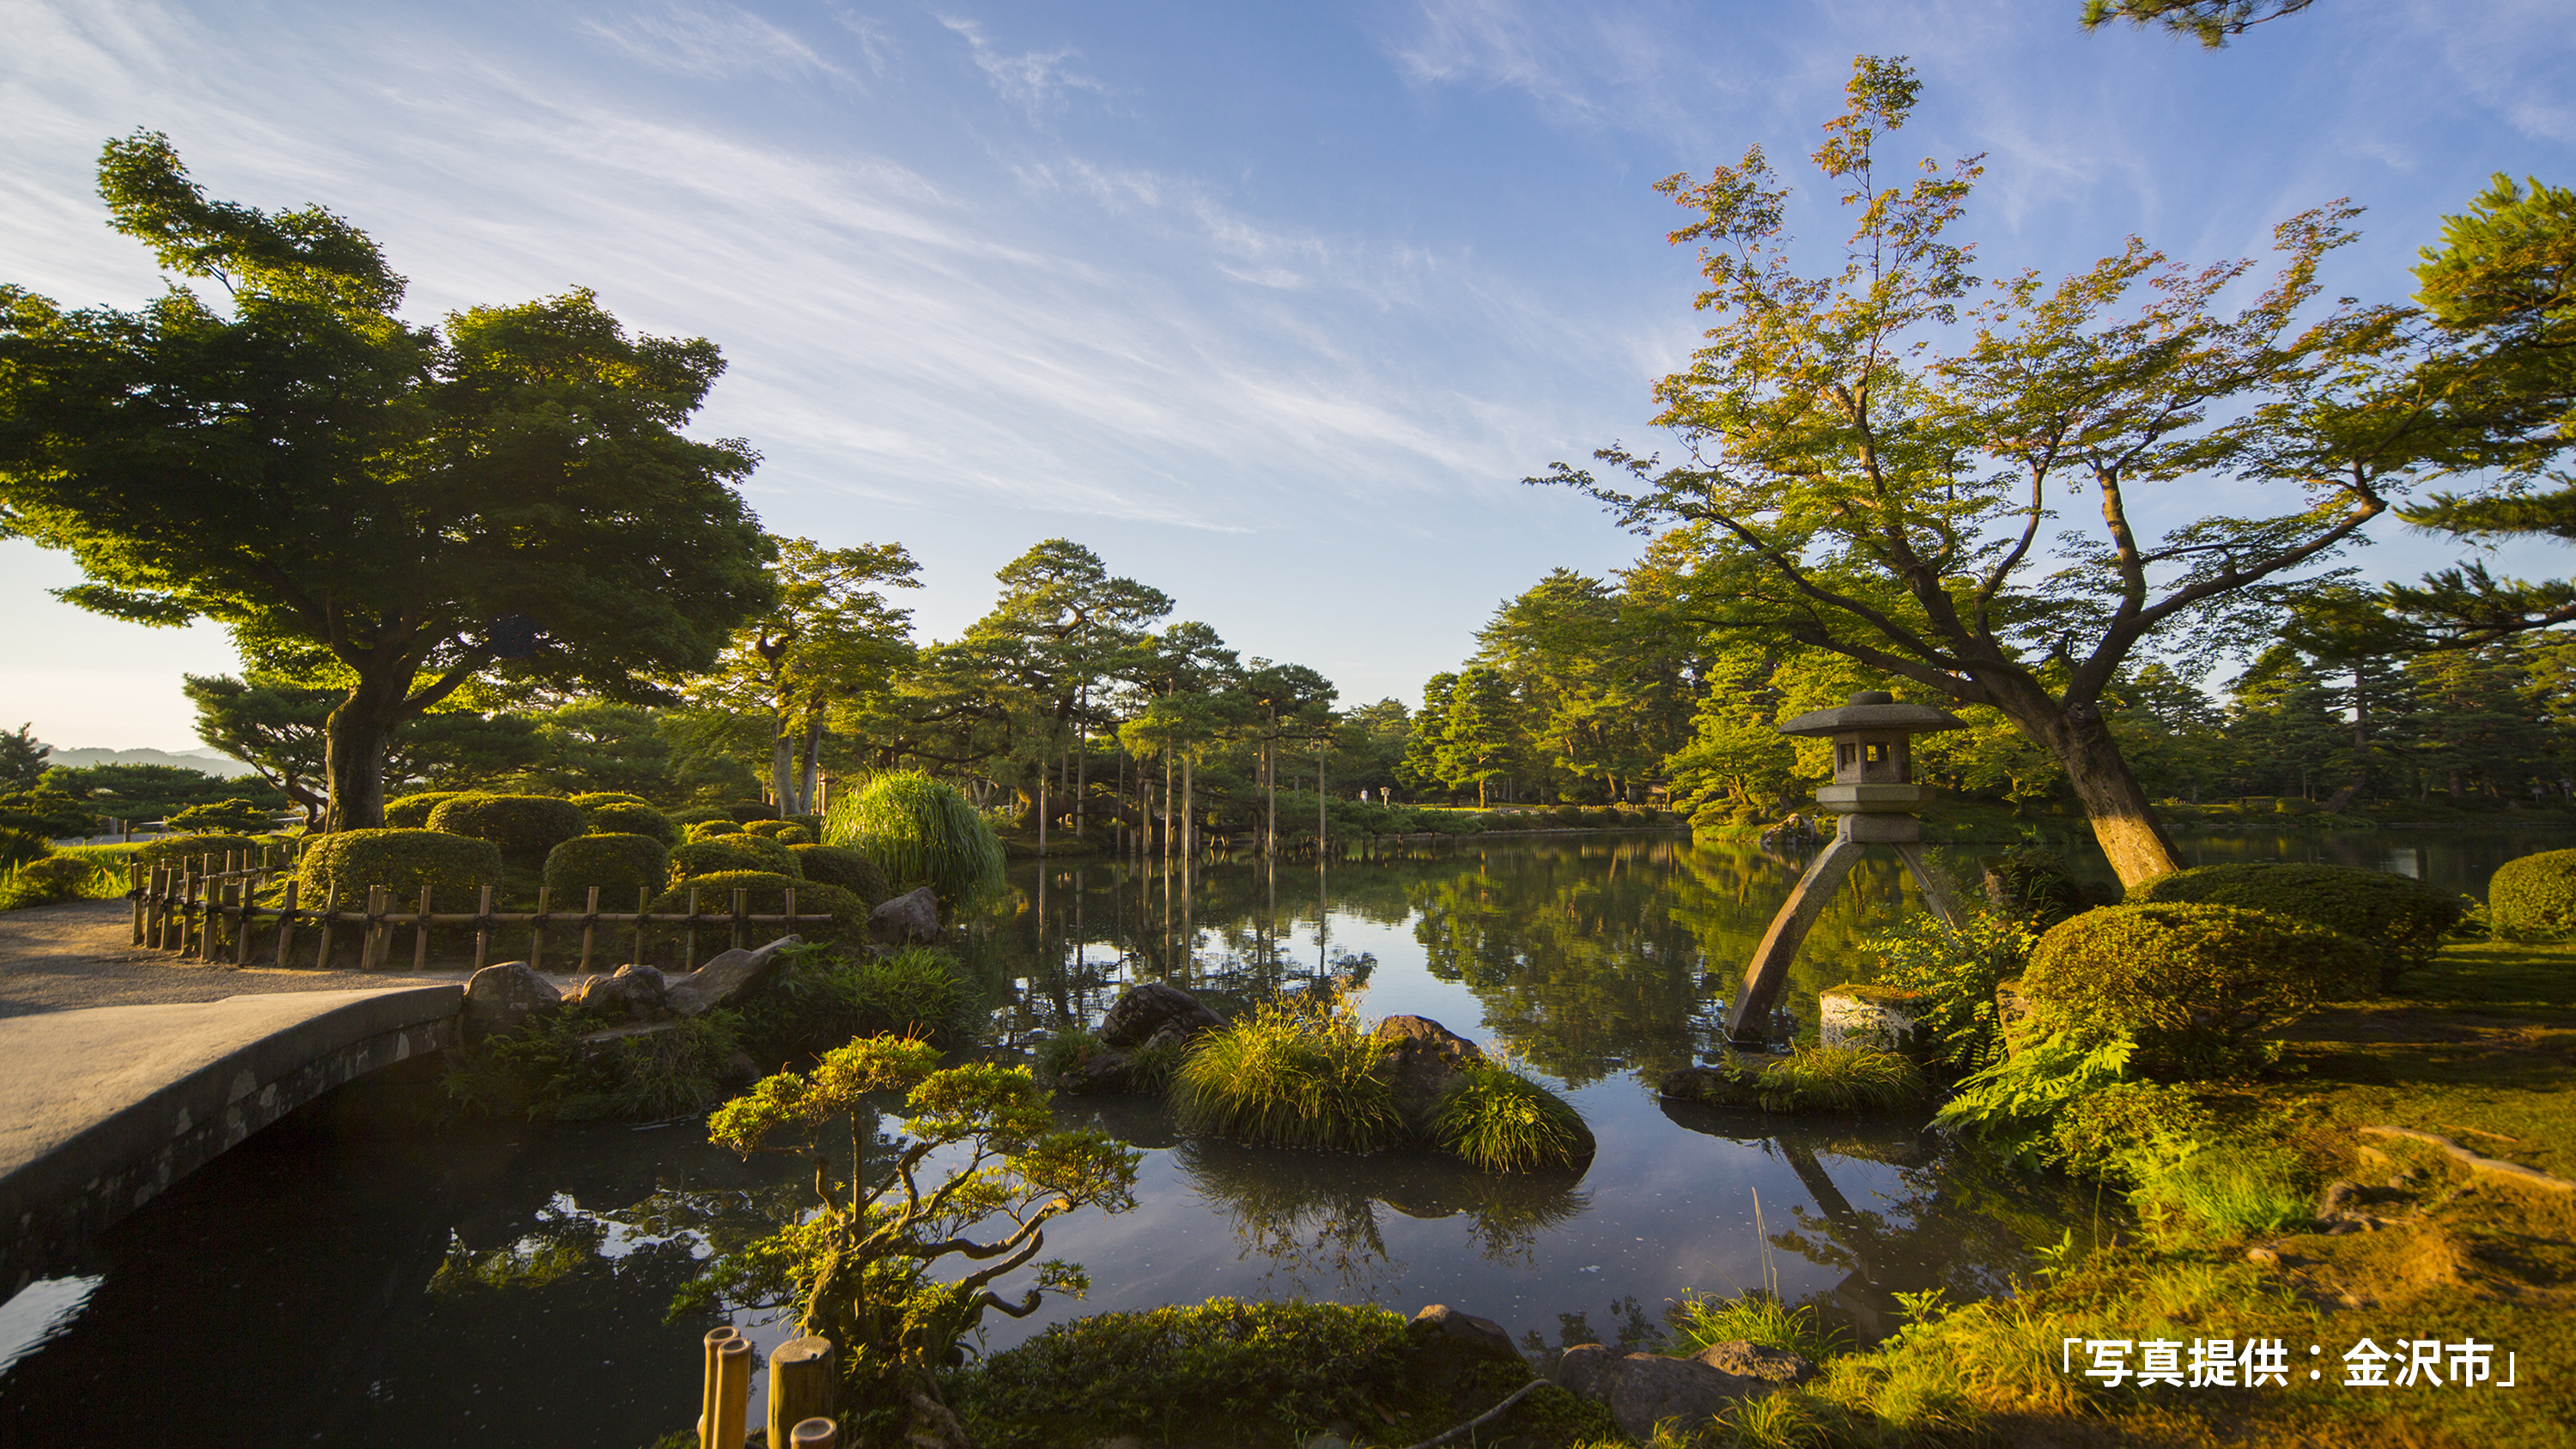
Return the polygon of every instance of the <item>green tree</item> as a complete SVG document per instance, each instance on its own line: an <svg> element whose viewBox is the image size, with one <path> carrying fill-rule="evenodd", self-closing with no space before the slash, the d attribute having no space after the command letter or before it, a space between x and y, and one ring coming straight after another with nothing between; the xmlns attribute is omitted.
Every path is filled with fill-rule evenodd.
<svg viewBox="0 0 2576 1449"><path fill-rule="evenodd" d="M319 207L273 214L205 197L164 136L141 133L105 146L99 180L116 229L142 240L177 278L214 280L228 293L228 313L180 282L142 309L65 311L21 287L0 285L0 532L71 553L90 580L60 595L98 613L158 626L207 617L228 625L253 661L294 671L332 660L354 680L328 722L329 826L379 825L388 734L488 671L624 699L656 697L655 675L704 669L736 623L767 603L766 542L733 486L757 461L742 442L698 443L680 433L723 366L708 341L629 337L587 290L518 306L453 312L436 328L411 327L395 315L405 288L364 232Z"/></svg>
<svg viewBox="0 0 2576 1449"><path fill-rule="evenodd" d="M1543 752L1560 795L1599 782L1605 799L1628 799L1689 734L1692 699L1685 673L1691 662L1686 631L1673 629L1651 602L1599 579L1561 568L1500 609L1478 636L1479 660L1509 675L1522 702L1530 743Z"/></svg>
<svg viewBox="0 0 2576 1449"><path fill-rule="evenodd" d="M1472 665L1457 676L1452 687L1437 759L1441 780L1454 790L1474 786L1479 808L1487 807L1490 781L1510 775L1521 738L1520 709L1508 678L1498 670Z"/></svg>
<svg viewBox="0 0 2576 1449"><path fill-rule="evenodd" d="M2349 760L2340 700L2312 663L2289 645L2279 644L2259 655L2232 686L2226 726L2237 765L2232 784L2238 793L2288 795L2315 799L2320 767L2332 772L2329 784L2339 783Z"/></svg>
<svg viewBox="0 0 2576 1449"><path fill-rule="evenodd" d="M35 788L46 767L43 762L52 750L32 737L32 723L27 722L14 732L0 734L0 790L18 791Z"/></svg>
<svg viewBox="0 0 2576 1449"><path fill-rule="evenodd" d="M1319 673L1308 667L1254 658L1234 686L1258 721L1254 735L1259 778L1267 794L1263 837L1265 854L1276 854L1277 836L1278 753L1282 742L1328 739L1334 726L1330 706L1339 691Z"/></svg>
<svg viewBox="0 0 2576 1449"><path fill-rule="evenodd" d="M1410 790L1424 792L1448 789L1440 764L1440 754L1447 737L1451 700L1459 676L1446 671L1432 675L1424 687L1422 708L1414 717L1414 728L1395 771L1398 782Z"/></svg>
<svg viewBox="0 0 2576 1449"><path fill-rule="evenodd" d="M2204 48L2217 49L2253 26L2306 10L2315 0L2084 0L2080 21L2087 32L2114 21L2124 21L2137 28L2154 27L2198 41Z"/></svg>
<svg viewBox="0 0 2576 1449"><path fill-rule="evenodd" d="M1832 651L1960 705L1993 707L2061 768L2123 881L2169 872L2181 864L2104 719L2103 698L2142 645L2198 662L2276 616L2298 570L2331 559L2422 463L2430 409L2390 386L2409 341L2395 309L2338 305L2310 319L2322 254L2347 240L2348 207L2305 213L2278 228L2283 270L2238 313L2215 310L2250 263L2184 270L2140 242L2052 286L2031 272L2001 282L1973 312L1969 249L1949 237L1982 167L1972 160L1881 189L1873 165L1876 146L1910 114L1919 87L1903 64L1863 56L1815 161L1859 218L1836 266L1803 276L1787 258L1786 193L1759 148L1697 186L1677 175L1660 187L1697 216L1673 237L1699 244L1708 287L1697 303L1717 319L1689 369L1659 383L1660 417L1689 451L1679 466L1611 447L1596 455L1628 476L1618 487L1560 462L1546 480L1582 488L1640 531L1680 526L1699 553L1685 624ZM2132 515L2201 494L2219 479L2291 494L2270 517L2197 517L2158 537L2139 533ZM2083 485L2100 504L2099 528L2044 535L2053 490Z"/></svg>
<svg viewBox="0 0 2576 1449"><path fill-rule="evenodd" d="M261 779L306 813L307 829L320 829L328 798L326 772L328 719L346 695L346 688L307 684L261 670L248 668L242 677L183 675L183 691L196 709L198 736L208 744L252 766ZM444 709L410 717L388 732L382 774L388 793L408 788L463 789L492 783L535 765L541 749L531 722L514 715L487 716L471 710Z"/></svg>
<svg viewBox="0 0 2576 1449"><path fill-rule="evenodd" d="M56 766L47 770L39 788L60 791L76 799L95 814L139 822L164 819L194 805L215 804L230 799L247 799L265 811L284 807L286 798L265 784L241 779L229 780L180 766L110 763L76 768Z"/></svg>

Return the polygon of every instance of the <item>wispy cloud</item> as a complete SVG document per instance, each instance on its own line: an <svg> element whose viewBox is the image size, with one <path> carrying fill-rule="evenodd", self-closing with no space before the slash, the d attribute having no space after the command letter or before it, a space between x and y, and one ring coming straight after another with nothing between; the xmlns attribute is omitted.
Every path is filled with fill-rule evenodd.
<svg viewBox="0 0 2576 1449"><path fill-rule="evenodd" d="M993 43L976 20L941 14L939 22L967 42L972 58L1003 97L1020 107L1033 118L1061 108L1068 92L1085 91L1107 97L1112 89L1099 80L1068 68L1065 64L1079 53L1069 46L1049 51L1007 51Z"/></svg>
<svg viewBox="0 0 2576 1449"><path fill-rule="evenodd" d="M668 71L714 77L759 73L783 75L822 74L849 81L853 77L796 35L747 10L732 5L690 6L672 3L656 11L640 11L611 21L584 19L579 27L636 59Z"/></svg>

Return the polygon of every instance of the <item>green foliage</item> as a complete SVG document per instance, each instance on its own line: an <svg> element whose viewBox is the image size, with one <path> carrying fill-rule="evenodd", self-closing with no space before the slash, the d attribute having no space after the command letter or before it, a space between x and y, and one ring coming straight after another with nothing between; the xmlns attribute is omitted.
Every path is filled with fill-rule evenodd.
<svg viewBox="0 0 2576 1449"><path fill-rule="evenodd" d="M569 803L586 811L594 811L604 806L624 804L650 807L651 802L642 796L631 793L612 791L594 791L567 796Z"/></svg>
<svg viewBox="0 0 2576 1449"><path fill-rule="evenodd" d="M590 826L581 809L562 798L531 795L505 795L471 792L448 797L431 810L429 830L489 841L498 848L505 862L515 867L540 870L553 848L586 832Z"/></svg>
<svg viewBox="0 0 2576 1449"><path fill-rule="evenodd" d="M1755 1289L1732 1298L1711 1299L1691 1291L1675 1302L1668 1316L1673 1332L1688 1353L1721 1343L1742 1341L1795 1353L1821 1365L1843 1347L1841 1332L1827 1328L1815 1306L1789 1306L1773 1293Z"/></svg>
<svg viewBox="0 0 2576 1449"><path fill-rule="evenodd" d="M270 825L268 812L247 800L231 799L214 803L193 805L170 815L165 822L170 829L190 832L247 834L264 833Z"/></svg>
<svg viewBox="0 0 2576 1449"><path fill-rule="evenodd" d="M301 900L312 907L334 898L346 908L363 904L370 886L388 886L397 905L414 904L424 884L453 911L477 900L480 885L503 883L503 860L498 848L488 841L428 830L343 830L309 840L298 862Z"/></svg>
<svg viewBox="0 0 2576 1449"><path fill-rule="evenodd" d="M2152 1077L2197 1076L2235 1072L2261 1060L2258 1035L2305 1014L2322 1000L2348 1000L2369 990L2378 963L2363 946L2324 928L2268 913L2221 905L2153 904L2101 908L2071 919L2042 936L2020 985L2046 1030L2069 1030L2090 1043L2128 1037L2136 1043L2138 1069Z"/></svg>
<svg viewBox="0 0 2576 1449"><path fill-rule="evenodd" d="M428 829L431 815L440 804L465 792L449 791L434 791L417 793L389 800L385 803L383 816L387 829Z"/></svg>
<svg viewBox="0 0 2576 1449"><path fill-rule="evenodd" d="M2067 869L2063 858L2043 845L2027 841L1979 863L2002 888L2014 914L2028 920L2034 933L2043 932L2095 904Z"/></svg>
<svg viewBox="0 0 2576 1449"><path fill-rule="evenodd" d="M1979 910L1966 911L1954 931L1927 914L1909 914L1887 931L1861 944L1880 962L1875 984L1915 993L1916 1041L1934 1061L1953 1071L1970 1071L1994 1062L2003 1052L2001 1021L1996 1001L1996 986L2023 974L2039 935L2020 920Z"/></svg>
<svg viewBox="0 0 2576 1449"><path fill-rule="evenodd" d="M639 802L614 800L583 807L591 834L629 834L650 837L667 848L681 843L680 828L661 812Z"/></svg>
<svg viewBox="0 0 2576 1449"><path fill-rule="evenodd" d="M839 1344L853 1409L901 1408L915 1401L988 1309L1025 1318L1050 1291L1079 1297L1088 1284L1079 1268L1055 1260L1039 1266L1035 1283L1014 1301L991 1286L1036 1261L1047 1221L1087 1207L1127 1211L1141 1154L1096 1131L1059 1129L1044 1093L1026 1070L979 1063L940 1068L937 1051L926 1042L880 1035L827 1052L811 1074L780 1073L718 1109L710 1120L710 1140L739 1152L784 1151L812 1162L818 1200L816 1215L712 1263L703 1284L733 1301L794 1302L803 1330ZM876 1093L905 1092L902 1132L884 1153L873 1144ZM807 1142L852 1142L857 1158L844 1167ZM942 1180L923 1181L922 1170L935 1153L948 1171Z"/></svg>
<svg viewBox="0 0 2576 1449"><path fill-rule="evenodd" d="M643 834L595 834L572 838L556 846L546 857L542 879L556 905L572 905L585 900L587 888L598 887L603 910L629 911L641 892L657 893L667 885L670 868L669 852L658 839Z"/></svg>
<svg viewBox="0 0 2576 1449"><path fill-rule="evenodd" d="M685 913L691 890L698 890L700 914L723 916L731 911L733 890L746 890L748 914L778 914L784 912L786 892L794 890L799 916L827 916L829 920L800 924L797 933L810 942L855 942L863 938L871 906L840 888L770 872L731 869L684 878L656 896L649 909L656 914Z"/></svg>
<svg viewBox="0 0 2576 1449"><path fill-rule="evenodd" d="M51 753L50 748L33 739L31 722L22 722L21 728L13 732L0 733L0 792L19 792L36 788L45 770L44 760Z"/></svg>
<svg viewBox="0 0 2576 1449"><path fill-rule="evenodd" d="M787 846L791 856L806 879L837 886L868 902L879 904L894 894L883 873L873 862L859 852L841 847L800 843Z"/></svg>
<svg viewBox="0 0 2576 1449"><path fill-rule="evenodd" d="M2276 1148L2267 1149L2242 1141L2198 1151L2168 1165L2151 1166L2142 1172L2130 1200L2143 1214L2177 1213L2192 1224L2224 1235L2273 1233L2292 1226L2311 1224L2314 1196L2296 1156Z"/></svg>
<svg viewBox="0 0 2576 1449"><path fill-rule="evenodd" d="M0 795L0 830L24 836L39 844L55 838L82 836L94 833L100 823L98 815L81 798L58 788L38 787L10 791Z"/></svg>
<svg viewBox="0 0 2576 1449"><path fill-rule="evenodd" d="M2511 860L2495 871L2488 885L2487 912L2492 929L2507 938L2554 939L2576 933L2576 849L2541 852Z"/></svg>
<svg viewBox="0 0 2576 1449"><path fill-rule="evenodd" d="M2243 907L2303 921L2343 934L2378 957L2380 987L2393 988L2400 972L2423 967L2465 914L2461 898L2403 875L2328 864L2246 863L2193 868L2141 882L2126 898L2132 903L2186 902Z"/></svg>
<svg viewBox="0 0 2576 1449"><path fill-rule="evenodd" d="M749 834L742 825L727 818L720 817L695 821L687 825L687 837L690 842L713 839L720 837L733 837Z"/></svg>
<svg viewBox="0 0 2576 1449"><path fill-rule="evenodd" d="M670 864L675 880L722 871L756 870L779 875L796 875L800 868L798 860L785 848L756 836L729 835L690 841L670 851Z"/></svg>
<svg viewBox="0 0 2576 1449"><path fill-rule="evenodd" d="M1871 1048L1829 1047L1813 1043L1798 1043L1786 1058L1763 1069L1757 1079L1764 1106L1773 1110L1814 1110L1840 1112L1890 1111L1917 1105L1928 1093L1922 1073L1912 1060L1897 1052Z"/></svg>
<svg viewBox="0 0 2576 1449"><path fill-rule="evenodd" d="M886 957L803 952L785 973L777 991L745 1010L745 1036L769 1060L784 1054L815 1054L863 1036L891 1035L922 1038L944 1047L971 1041L979 1021L979 1001L954 956L932 947L910 947Z"/></svg>
<svg viewBox="0 0 2576 1449"><path fill-rule="evenodd" d="M2047 1157L2059 1116L2072 1102L2125 1080L2134 1047L2126 1037L2099 1039L2059 1030L2027 1042L2012 1055L1966 1078L1935 1116L1938 1124L1978 1136L2007 1161L2035 1166Z"/></svg>
<svg viewBox="0 0 2576 1449"><path fill-rule="evenodd" d="M264 843L250 835L208 832L157 837L142 843L134 853L134 860L148 868L194 862L200 856L213 856L217 868L221 868L223 858L230 853L246 853L256 859Z"/></svg>
<svg viewBox="0 0 2576 1449"><path fill-rule="evenodd" d="M677 1021L671 1029L622 1038L604 1052L584 1052L581 1036L608 1024L574 1009L535 1019L513 1035L490 1038L446 1055L441 1087L467 1116L525 1121L650 1120L698 1110L717 1100L741 1045L738 1017L723 1010Z"/></svg>
<svg viewBox="0 0 2576 1449"><path fill-rule="evenodd" d="M75 768L56 766L45 771L40 787L60 791L78 799L93 814L136 822L164 819L192 805L244 797L263 807L277 808L287 804L284 797L255 778L223 778L193 769L171 765L109 763Z"/></svg>
<svg viewBox="0 0 2576 1449"><path fill-rule="evenodd" d="M2044 1154L2071 1174L2134 1184L2192 1156L2217 1135L2216 1121L2194 1092L2182 1085L2139 1081L2118 1081L2096 1088L2064 1104L2049 1127L2050 1142Z"/></svg>
<svg viewBox="0 0 2576 1449"><path fill-rule="evenodd" d="M1487 1064L1466 1069L1462 1081L1440 1101L1434 1127L1434 1144L1483 1171L1504 1173L1572 1169L1590 1160L1593 1144L1578 1112L1559 1095L1502 1066Z"/></svg>
<svg viewBox="0 0 2576 1449"><path fill-rule="evenodd" d="M104 874L95 863L72 856L48 855L10 867L0 879L0 911L60 903L96 893L103 881L112 883L113 876Z"/></svg>
<svg viewBox="0 0 2576 1449"><path fill-rule="evenodd" d="M690 806L667 812L671 820L685 830L693 832L697 825L721 821L729 824L733 823L730 816L722 807L710 806Z"/></svg>
<svg viewBox="0 0 2576 1449"><path fill-rule="evenodd" d="M775 838L792 829L798 828L797 822L781 819L761 819L743 823L741 828L744 833L765 838Z"/></svg>
<svg viewBox="0 0 2576 1449"><path fill-rule="evenodd" d="M954 787L919 770L879 774L860 789L833 800L825 822L824 839L827 844L854 849L876 864L895 893L927 884L951 913L999 888L1006 860L999 837Z"/></svg>
<svg viewBox="0 0 2576 1449"><path fill-rule="evenodd" d="M1272 1001L1223 1028L1206 1034L1173 1078L1170 1099L1176 1124L1182 1131L1285 1146L1356 1152L1370 1152L1401 1140L1405 1133L1389 1086L1374 1071L1381 1046L1346 1012L1327 1013Z"/></svg>
<svg viewBox="0 0 2576 1449"><path fill-rule="evenodd" d="M1200 1304L1094 1315L1057 1325L958 1378L955 1398L977 1443L996 1449L1046 1449L1133 1434L1152 1442L1193 1443L1214 1426L1262 1436L1252 1442L1298 1442L1329 1422L1376 1419L1372 1409L1403 1393L1410 1366L1403 1318L1382 1308L1296 1301L1247 1303L1219 1297Z"/></svg>

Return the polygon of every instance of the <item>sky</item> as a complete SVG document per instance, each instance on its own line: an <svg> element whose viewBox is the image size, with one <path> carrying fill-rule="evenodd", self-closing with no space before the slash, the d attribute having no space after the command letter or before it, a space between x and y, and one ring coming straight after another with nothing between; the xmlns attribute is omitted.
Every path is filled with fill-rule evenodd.
<svg viewBox="0 0 2576 1449"><path fill-rule="evenodd" d="M904 597L924 638L953 637L992 602L994 571L1040 539L1072 538L1253 654L1317 667L1353 702L1400 696L1464 657L1493 608L1560 565L1601 574L1639 547L1585 500L1519 480L1609 443L1659 447L1649 388L1695 345L1695 258L1664 240L1681 215L1651 184L1764 148L1800 188L1790 220L1806 244L1841 236L1805 162L1859 52L1911 57L1924 91L1896 155L1988 158L1964 224L1985 274L2081 268L2133 234L2192 262L2261 252L2284 216L2346 196L2367 207L2363 239L2332 256L2330 292L2401 300L2415 251L2495 173L2576 176L2576 35L2561 0L2329 0L2212 52L2150 32L2079 29L2077 0L1705 4L1448 0L1278 4L398 4L0 0L0 278L72 305L136 306L164 285L143 247L108 230L93 185L100 143L142 128L166 132L210 195L273 208L320 202L372 234L407 278L413 319L588 287L634 331L712 338L731 364L693 430L749 440L765 458L745 493L771 531L836 544L901 541L927 586ZM219 629L149 630L83 614L47 593L78 581L65 558L0 540L0 723L65 747L197 747L179 676L238 667ZM2413 577L2456 551L2385 520L2356 561L2375 577ZM2181 522L2206 494L2153 504L2148 521ZM2563 557L2508 555L2519 571L2564 574Z"/></svg>

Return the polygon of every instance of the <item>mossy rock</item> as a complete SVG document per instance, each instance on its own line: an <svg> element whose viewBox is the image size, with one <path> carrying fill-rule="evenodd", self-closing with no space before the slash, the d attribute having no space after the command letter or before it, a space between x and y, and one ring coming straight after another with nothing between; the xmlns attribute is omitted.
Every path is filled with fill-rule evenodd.
<svg viewBox="0 0 2576 1449"><path fill-rule="evenodd" d="M894 893L883 871L872 861L855 850L816 844L790 844L787 849L806 879L839 887L874 904L890 899Z"/></svg>
<svg viewBox="0 0 2576 1449"><path fill-rule="evenodd" d="M440 803L430 816L429 829L489 841L499 849L506 863L528 869L539 869L555 846L586 833L590 827L584 812L566 799L543 795L460 794Z"/></svg>
<svg viewBox="0 0 2576 1449"><path fill-rule="evenodd" d="M2227 1075L2257 1061L2257 1037L2330 1000L2348 1000L2371 989L2379 961L2369 949L2341 934L2288 916L2225 905L2155 903L2100 908L2072 918L2043 935L2015 989L2033 1005L2033 1030L2072 1030L2082 1039L2100 1043L2125 1032L2136 1041L2132 1068L2168 1080Z"/></svg>
<svg viewBox="0 0 2576 1449"><path fill-rule="evenodd" d="M669 851L660 840L644 834L618 833L580 836L556 846L546 859L542 878L554 903L568 905L586 901L588 887L598 887L603 910L627 911L642 892L659 892L668 885L670 866Z"/></svg>
<svg viewBox="0 0 2576 1449"><path fill-rule="evenodd" d="M2494 872L2488 885L2488 913L2491 924L2501 934L2530 938L2553 938L2576 934L2576 848L2537 853L2509 861Z"/></svg>
<svg viewBox="0 0 2576 1449"><path fill-rule="evenodd" d="M215 868L220 869L227 853L245 852L255 861L264 842L255 837L238 834L209 832L160 837L142 845L134 852L133 860L147 868L165 865L175 867L192 866L199 857L213 855Z"/></svg>
<svg viewBox="0 0 2576 1449"><path fill-rule="evenodd" d="M2441 942L2466 913L2462 899L2406 876L2331 864L2286 863L2244 863L2186 869L2142 882L2126 897L2131 903L2189 903L2227 905L2270 912L2340 932L2379 957L2381 987L2392 987L2401 972L2428 964ZM2576 851L2562 852L2576 862Z"/></svg>
<svg viewBox="0 0 2576 1449"><path fill-rule="evenodd" d="M735 870L691 877L670 886L650 904L652 914L675 914L687 911L691 889L698 891L699 913L713 918L730 914L734 890L747 891L746 911L751 914L783 914L787 891L795 891L798 915L828 916L828 922L801 923L794 931L809 942L851 942L864 935L872 906L846 890L777 873Z"/></svg>
<svg viewBox="0 0 2576 1449"><path fill-rule="evenodd" d="M385 829L429 829L429 818L439 804L464 792L438 791L417 793L388 800L384 807Z"/></svg>
<svg viewBox="0 0 2576 1449"><path fill-rule="evenodd" d="M801 874L797 859L788 848L755 836L734 835L687 842L670 851L670 869L674 880L723 871L756 870L793 877Z"/></svg>
<svg viewBox="0 0 2576 1449"><path fill-rule="evenodd" d="M338 832L310 840L298 864L301 905L318 908L327 898L347 909L362 908L369 887L389 887L394 901L403 906L413 906L426 885L447 911L462 910L476 903L482 884L499 885L503 878L503 860L498 848L489 841L430 830L364 829Z"/></svg>
<svg viewBox="0 0 2576 1449"><path fill-rule="evenodd" d="M682 839L681 829L667 815L647 805L619 800L584 808L590 833L596 835L642 835L654 839L666 848L678 845Z"/></svg>

